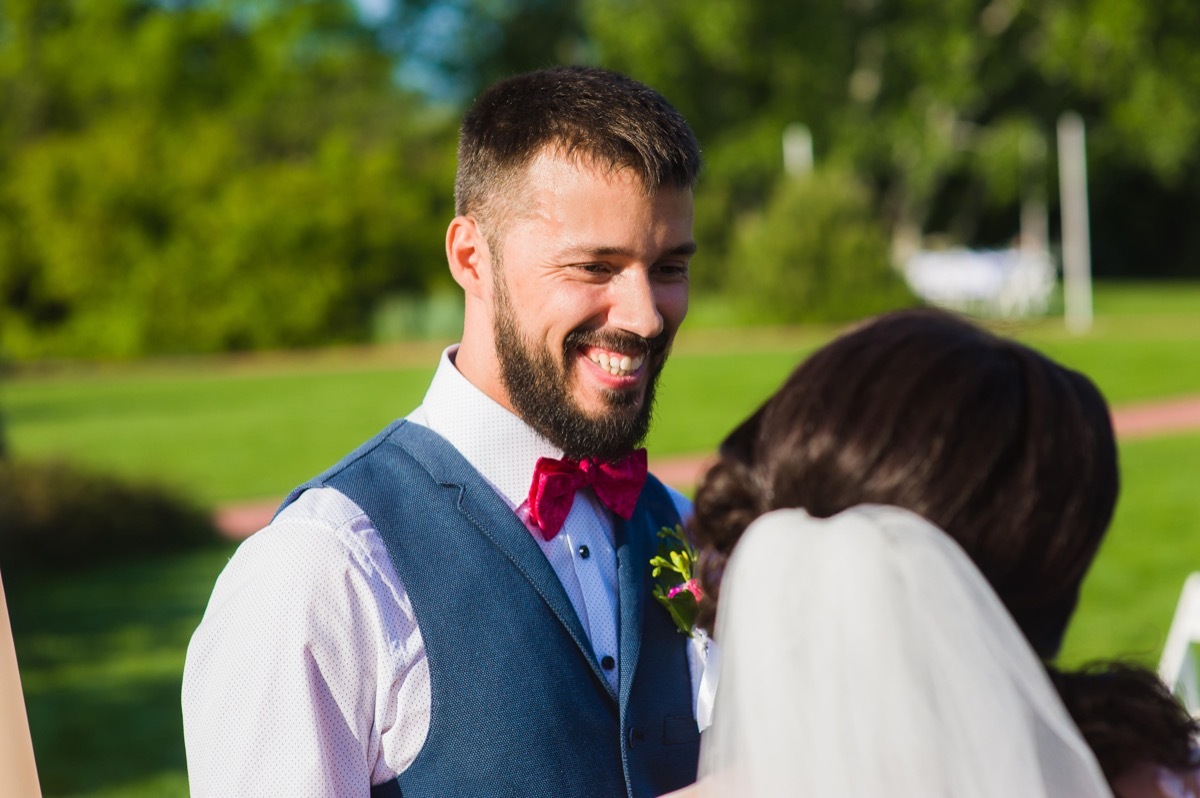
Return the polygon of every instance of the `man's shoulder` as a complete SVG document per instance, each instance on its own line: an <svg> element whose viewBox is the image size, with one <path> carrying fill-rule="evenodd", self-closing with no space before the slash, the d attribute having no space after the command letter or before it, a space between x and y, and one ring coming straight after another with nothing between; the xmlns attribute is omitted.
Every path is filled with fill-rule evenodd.
<svg viewBox="0 0 1200 798"><path fill-rule="evenodd" d="M325 564L316 568L339 568L346 564L374 558L369 552L376 547L375 540L379 535L364 510L351 499L335 488L318 486L303 491L280 510L268 525L243 542L233 559L258 561L262 565L274 561L283 569L308 570L317 562Z"/></svg>
<svg viewBox="0 0 1200 798"><path fill-rule="evenodd" d="M283 527L320 529L330 533L367 520L364 510L345 494L333 487L315 486L298 494L294 500L281 509L272 522L271 527Z"/></svg>
<svg viewBox="0 0 1200 798"><path fill-rule="evenodd" d="M383 546L368 517L349 499L330 487L308 491L278 514L268 525L242 542L218 577L202 627L209 634L221 624L254 622L264 629L291 617L296 606L325 602L329 584L361 585L357 592L366 597L381 592L374 583L393 581L387 571Z"/></svg>
<svg viewBox="0 0 1200 798"><path fill-rule="evenodd" d="M373 436L356 447L315 479L311 480L309 484L325 480L371 456L382 448L388 441L395 441L403 428L412 424L407 419L403 418L393 421Z"/></svg>
<svg viewBox="0 0 1200 798"><path fill-rule="evenodd" d="M451 446L438 435L421 424L408 418L402 418L394 421L378 433L355 448L337 462L316 476L293 489L284 500L281 506L281 512L289 507L302 496L315 489L338 485L339 478L345 474L377 462L381 454L385 459L397 456L411 457L415 451L441 450Z"/></svg>

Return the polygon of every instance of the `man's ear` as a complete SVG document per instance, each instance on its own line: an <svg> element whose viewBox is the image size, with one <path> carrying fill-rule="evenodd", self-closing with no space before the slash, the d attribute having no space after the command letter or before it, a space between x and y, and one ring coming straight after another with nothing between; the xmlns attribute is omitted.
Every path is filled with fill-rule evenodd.
<svg viewBox="0 0 1200 798"><path fill-rule="evenodd" d="M470 216L457 216L450 222L446 236L446 250L448 263L452 276L468 296L482 298L491 292L491 253L486 239L474 218Z"/></svg>

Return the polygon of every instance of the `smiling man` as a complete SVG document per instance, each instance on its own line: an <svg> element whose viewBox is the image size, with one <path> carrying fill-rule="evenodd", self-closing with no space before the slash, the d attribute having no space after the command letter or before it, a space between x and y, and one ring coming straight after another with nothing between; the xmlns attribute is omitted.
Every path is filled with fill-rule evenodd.
<svg viewBox="0 0 1200 798"><path fill-rule="evenodd" d="M572 457L611 458L629 452L647 433L656 380L671 342L688 309L688 262L695 248L692 238L692 204L690 187L663 186L650 189L631 167L606 165L583 153L570 154L551 148L536 156L526 169L521 205L484 222L467 214L454 219L448 232L447 247L452 272L467 295L466 324L457 367L471 382L519 416ZM493 224L500 230L489 237L484 231Z"/></svg>
<svg viewBox="0 0 1200 798"><path fill-rule="evenodd" d="M621 75L599 69L555 68L504 80L477 99L461 125L455 216L445 236L449 269L465 294L462 342L446 350L422 405L288 497L273 522L242 545L221 575L188 652L182 697L192 796L470 796L655 796L688 784L695 778L699 735L695 717L706 715L712 686L703 679L704 641L683 637L651 595L650 567L659 528L676 524L687 509L686 500L647 474L641 444L650 424L656 382L687 309L689 261L694 251L691 192L700 166L698 144L682 117L656 92Z"/></svg>

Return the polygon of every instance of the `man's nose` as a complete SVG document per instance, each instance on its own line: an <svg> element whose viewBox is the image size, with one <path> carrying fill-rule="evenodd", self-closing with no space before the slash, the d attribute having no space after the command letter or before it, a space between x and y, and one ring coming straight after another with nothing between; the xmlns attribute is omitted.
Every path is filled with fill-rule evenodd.
<svg viewBox="0 0 1200 798"><path fill-rule="evenodd" d="M628 270L612 283L612 302L608 317L609 325L635 334L647 339L656 338L664 329L664 319L659 310L655 287L648 274L640 271Z"/></svg>

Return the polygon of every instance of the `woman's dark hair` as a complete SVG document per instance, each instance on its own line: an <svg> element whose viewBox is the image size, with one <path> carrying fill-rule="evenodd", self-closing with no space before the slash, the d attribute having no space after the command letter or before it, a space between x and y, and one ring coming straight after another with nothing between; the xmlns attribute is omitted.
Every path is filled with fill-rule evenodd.
<svg viewBox="0 0 1200 798"><path fill-rule="evenodd" d="M722 444L719 459L698 487L692 533L701 552L698 570L705 596L699 622L711 628L725 562L750 521L776 508L801 507L816 517L829 517L858 504L884 504L910 509L943 529L961 545L996 591L1037 652L1047 660L1057 653L1083 578L1110 522L1118 490L1117 456L1108 407L1098 390L1085 376L1058 365L1028 347L994 335L948 313L928 309L895 312L867 322L820 349L794 371L781 388Z"/></svg>
<svg viewBox="0 0 1200 798"><path fill-rule="evenodd" d="M799 507L822 519L863 503L894 505L923 515L955 539L980 569L1043 661L1054 658L1078 598L1079 588L1111 519L1118 490L1117 456L1110 415L1103 397L1088 379L1015 342L1003 339L943 311L900 311L874 319L831 342L798 367L778 391L722 443L719 459L698 487L691 531L699 550L698 575L704 592L698 621L712 631L724 565L750 521L773 509ZM1150 670L1113 662L1069 674L1050 669L1051 678L1111 784L1134 764L1150 762L1181 770L1194 767L1192 743L1199 727Z"/></svg>
<svg viewBox="0 0 1200 798"><path fill-rule="evenodd" d="M1110 662L1093 664L1074 672L1049 671L1059 694L1101 766L1110 784L1139 763L1152 762L1180 772L1196 767L1196 752L1190 743L1200 731L1200 725L1171 694L1155 674L1137 665Z"/></svg>

